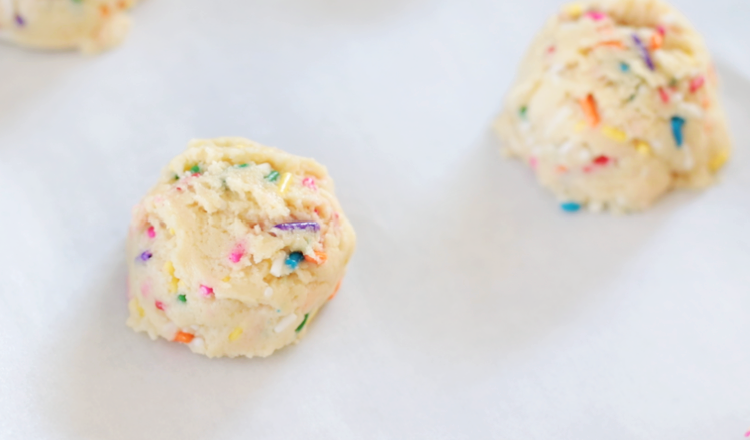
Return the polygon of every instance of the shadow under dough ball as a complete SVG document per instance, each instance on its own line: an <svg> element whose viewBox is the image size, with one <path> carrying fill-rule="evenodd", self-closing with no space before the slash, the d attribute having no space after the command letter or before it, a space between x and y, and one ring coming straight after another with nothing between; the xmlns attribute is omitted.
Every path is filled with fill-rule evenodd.
<svg viewBox="0 0 750 440"><path fill-rule="evenodd" d="M530 165L542 185L553 191L566 211L609 209L615 212L639 211L648 207L662 195L674 188L704 188L715 181L715 175L730 156L730 140L723 110L719 101L717 79L706 47L701 37L683 15L661 0L597 0L570 4L549 20L533 42L524 59L495 126L508 155L522 159Z"/></svg>
<svg viewBox="0 0 750 440"><path fill-rule="evenodd" d="M299 340L318 311L337 291L355 247L355 235L335 196L333 183L325 168L313 160L296 156L240 138L221 138L210 140L195 140L164 169L158 182L134 209L127 242L127 255L129 267L129 326L150 336L186 344L193 351L210 357L267 356L276 350Z"/></svg>

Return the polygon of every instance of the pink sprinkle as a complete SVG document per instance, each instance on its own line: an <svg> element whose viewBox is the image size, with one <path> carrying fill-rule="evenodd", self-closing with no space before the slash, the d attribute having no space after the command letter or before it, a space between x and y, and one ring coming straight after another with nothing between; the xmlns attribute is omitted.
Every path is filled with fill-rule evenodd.
<svg viewBox="0 0 750 440"><path fill-rule="evenodd" d="M529 161L530 165L533 168L531 169L536 169L538 165L538 159L535 157L531 157Z"/></svg>
<svg viewBox="0 0 750 440"><path fill-rule="evenodd" d="M200 292L205 296L210 296L214 295L214 293L213 288L204 285L200 285Z"/></svg>
<svg viewBox="0 0 750 440"><path fill-rule="evenodd" d="M584 166L583 168L583 172L585 173L589 173L593 171L594 167L592 166Z"/></svg>
<svg viewBox="0 0 750 440"><path fill-rule="evenodd" d="M750 431L749 431L745 433L745 437L750 437Z"/></svg>
<svg viewBox="0 0 750 440"><path fill-rule="evenodd" d="M600 21L606 18L606 14L601 12L595 11L590 11L585 15L595 21Z"/></svg>
<svg viewBox="0 0 750 440"><path fill-rule="evenodd" d="M153 226L150 226L147 231L148 237L153 239L154 238L156 234L155 235L155 230Z"/></svg>
<svg viewBox="0 0 750 440"><path fill-rule="evenodd" d="M229 256L229 260L234 263L238 263L243 256L245 252L245 251L244 247L242 243L238 243L230 254Z"/></svg>
<svg viewBox="0 0 750 440"><path fill-rule="evenodd" d="M156 300L158 301L155 301L155 305L157 309L164 311L164 304L160 301Z"/></svg>
<svg viewBox="0 0 750 440"><path fill-rule="evenodd" d="M666 34L666 30L663 25L658 25L657 27L657 31L662 37Z"/></svg>
<svg viewBox="0 0 750 440"><path fill-rule="evenodd" d="M317 190L317 186L316 183L314 179L310 177L307 177L303 179L302 184L307 187L313 190Z"/></svg>
<svg viewBox="0 0 750 440"><path fill-rule="evenodd" d="M667 104L670 102L670 98L667 92L661 87L659 87L658 91L662 101L666 104Z"/></svg>
<svg viewBox="0 0 750 440"><path fill-rule="evenodd" d="M556 47L553 45L552 45L548 47L547 52L549 54L551 54L555 52L556 51Z"/></svg>
<svg viewBox="0 0 750 440"><path fill-rule="evenodd" d="M144 298L149 296L150 294L151 288L151 284L147 282L146 282L141 285L141 293Z"/></svg>
<svg viewBox="0 0 750 440"><path fill-rule="evenodd" d="M690 92L693 93L700 89L705 83L705 77L703 76L699 76L691 80L690 85Z"/></svg>

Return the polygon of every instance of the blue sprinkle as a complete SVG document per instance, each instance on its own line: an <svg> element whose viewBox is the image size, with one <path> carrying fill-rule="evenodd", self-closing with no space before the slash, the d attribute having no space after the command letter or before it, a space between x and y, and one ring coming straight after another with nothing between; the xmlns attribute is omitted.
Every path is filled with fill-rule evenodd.
<svg viewBox="0 0 750 440"><path fill-rule="evenodd" d="M304 258L303 254L300 252L294 252L289 255L285 261L285 264L291 268L293 271L297 268L299 264Z"/></svg>
<svg viewBox="0 0 750 440"><path fill-rule="evenodd" d="M678 116L671 117L671 122L672 130L675 141L678 148L683 145L683 128L686 121L682 118Z"/></svg>
<svg viewBox="0 0 750 440"><path fill-rule="evenodd" d="M580 210L581 208L581 204L574 202L566 202L561 204L561 209L566 212L576 212Z"/></svg>
<svg viewBox="0 0 750 440"><path fill-rule="evenodd" d="M627 72L630 70L630 66L626 63L625 62L621 62L620 65L620 70L623 72Z"/></svg>

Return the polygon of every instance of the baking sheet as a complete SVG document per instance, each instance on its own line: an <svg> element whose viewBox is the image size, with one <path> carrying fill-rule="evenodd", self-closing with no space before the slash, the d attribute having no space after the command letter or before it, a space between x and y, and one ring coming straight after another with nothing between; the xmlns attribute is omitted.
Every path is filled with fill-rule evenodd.
<svg viewBox="0 0 750 440"><path fill-rule="evenodd" d="M647 213L623 217L562 213L525 167L501 158L489 127L527 43L558 1L439 0L214 0L149 0L135 11L131 36L121 48L97 57L35 52L0 45L0 398L0 439L375 439L379 438L618 439L741 439L750 428L750 154L750 53L748 49L750 4L744 0L674 0L706 36L717 61L736 149L720 184L703 192L671 194ZM151 340L126 328L124 241L131 208L155 181L160 168L192 138L239 135L322 161L336 179L338 194L358 233L358 249L339 295L321 313L303 342L265 359L205 359L177 344Z"/></svg>

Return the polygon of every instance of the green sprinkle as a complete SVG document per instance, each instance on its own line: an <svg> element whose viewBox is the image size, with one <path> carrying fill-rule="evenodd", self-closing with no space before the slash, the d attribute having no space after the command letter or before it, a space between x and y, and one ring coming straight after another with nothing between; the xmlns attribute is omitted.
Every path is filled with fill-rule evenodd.
<svg viewBox="0 0 750 440"><path fill-rule="evenodd" d="M300 325L295 329L295 332L300 332L303 328L305 325L308 319L309 315L309 312L308 314L305 314L304 318Z"/></svg>
<svg viewBox="0 0 750 440"><path fill-rule="evenodd" d="M669 86L672 87L676 87L678 84L678 80L676 78L672 78L670 81Z"/></svg>
<svg viewBox="0 0 750 440"><path fill-rule="evenodd" d="M249 166L249 164L245 163L237 165L239 168L244 168Z"/></svg>
<svg viewBox="0 0 750 440"><path fill-rule="evenodd" d="M519 116L524 119L526 119L528 110L527 106L524 106L520 108L519 112Z"/></svg>
<svg viewBox="0 0 750 440"><path fill-rule="evenodd" d="M276 182L278 179L280 175L280 174L278 171L274 170L264 178L270 182Z"/></svg>
<svg viewBox="0 0 750 440"><path fill-rule="evenodd" d="M179 180L179 175L175 174L174 173L173 178L175 181L178 180Z"/></svg>
<svg viewBox="0 0 750 440"><path fill-rule="evenodd" d="M186 297L187 296L183 294L179 294L181 295L178 295L178 300L184 303L186 303L187 302Z"/></svg>
<svg viewBox="0 0 750 440"><path fill-rule="evenodd" d="M200 172L200 168L199 165L196 164L189 170L193 173L198 173Z"/></svg>

